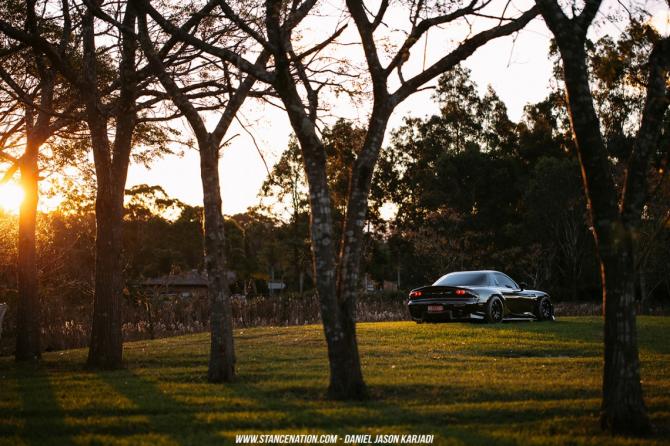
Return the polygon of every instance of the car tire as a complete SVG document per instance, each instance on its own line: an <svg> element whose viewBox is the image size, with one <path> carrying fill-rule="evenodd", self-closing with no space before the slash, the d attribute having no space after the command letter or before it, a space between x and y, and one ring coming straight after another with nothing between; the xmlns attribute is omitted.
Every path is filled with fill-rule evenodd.
<svg viewBox="0 0 670 446"><path fill-rule="evenodd" d="M546 321L554 319L553 309L553 305L548 297L544 296L538 300L534 313L535 316L538 321Z"/></svg>
<svg viewBox="0 0 670 446"><path fill-rule="evenodd" d="M486 306L485 314L485 318L486 322L491 323L497 323L501 322L504 316L504 306L502 300L497 296L493 296L488 302Z"/></svg>

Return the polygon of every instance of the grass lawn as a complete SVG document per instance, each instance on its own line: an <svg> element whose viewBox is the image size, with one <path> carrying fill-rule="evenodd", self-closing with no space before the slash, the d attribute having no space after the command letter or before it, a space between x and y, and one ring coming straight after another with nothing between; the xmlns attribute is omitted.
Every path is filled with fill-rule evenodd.
<svg viewBox="0 0 670 446"><path fill-rule="evenodd" d="M86 350L46 353L40 367L17 367L10 358L0 358L0 444L59 445L125 444L170 445L217 445L234 443L235 433L372 434L410 433L435 435L435 444L526 445L605 444L670 444L670 317L639 317L642 374L647 405L658 432L648 440L613 438L599 432L597 425L601 383L602 323L598 318L564 318L554 323L507 323L495 326L474 324L416 324L408 322L359 324L359 339L364 373L374 398L364 403L329 402L323 398L328 379L325 343L320 326L235 330L239 379L234 384L216 385L206 383L208 334L129 343L125 347L126 369L114 372L90 372L82 369Z"/></svg>

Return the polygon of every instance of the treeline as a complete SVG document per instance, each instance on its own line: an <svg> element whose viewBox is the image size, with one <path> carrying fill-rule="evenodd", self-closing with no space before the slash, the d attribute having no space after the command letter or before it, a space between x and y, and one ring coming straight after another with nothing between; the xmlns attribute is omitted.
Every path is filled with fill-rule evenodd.
<svg viewBox="0 0 670 446"><path fill-rule="evenodd" d="M374 177L367 222L363 269L370 284L393 283L402 292L431 282L449 271L472 269L498 269L549 293L557 301L600 302L599 273L574 146L569 136L564 102L558 93L526 108L521 122L512 123L502 102L490 87L482 96L465 68L460 68L441 78L434 96L441 113L425 118L407 118L384 149ZM292 141L260 190L261 204L244 213L225 217L226 253L229 271L235 272L230 291L250 297L269 295L268 282L272 278L286 284L285 294L315 293L311 265L307 189L297 144ZM126 297L138 300L137 288L146 279L204 270L203 209L170 197L158 186L139 185L125 191L123 259ZM58 294L58 302L70 306L89 306L93 291L95 226L94 197L72 188L55 211L40 215L38 227L40 282L47 301ZM670 197L662 167L649 170L650 184L659 186L651 197L636 246L640 258L638 294L642 310L667 302L670 295L670 236L663 212ZM362 144L363 131L350 122L339 121L324 131L336 232L341 229L350 164ZM2 213L2 269L5 300L12 301L10 289L16 289L16 251L14 239L17 217ZM626 152L612 157L613 167ZM365 280L362 276L358 288L363 293Z"/></svg>

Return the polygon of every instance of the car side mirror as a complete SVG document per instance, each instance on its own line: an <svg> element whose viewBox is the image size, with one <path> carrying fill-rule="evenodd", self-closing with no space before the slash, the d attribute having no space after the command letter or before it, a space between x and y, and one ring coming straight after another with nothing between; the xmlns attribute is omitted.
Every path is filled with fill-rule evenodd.
<svg viewBox="0 0 670 446"><path fill-rule="evenodd" d="M527 289L528 287L527 283L523 282L520 282L519 285L521 290Z"/></svg>

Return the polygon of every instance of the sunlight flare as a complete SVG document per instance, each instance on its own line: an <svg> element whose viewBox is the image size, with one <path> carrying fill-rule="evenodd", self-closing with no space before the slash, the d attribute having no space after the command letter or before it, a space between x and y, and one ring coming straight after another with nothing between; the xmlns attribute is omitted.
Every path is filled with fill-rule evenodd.
<svg viewBox="0 0 670 446"><path fill-rule="evenodd" d="M24 191L20 186L14 183L8 183L0 185L0 208L8 212L14 213L18 213L19 210L24 197Z"/></svg>

